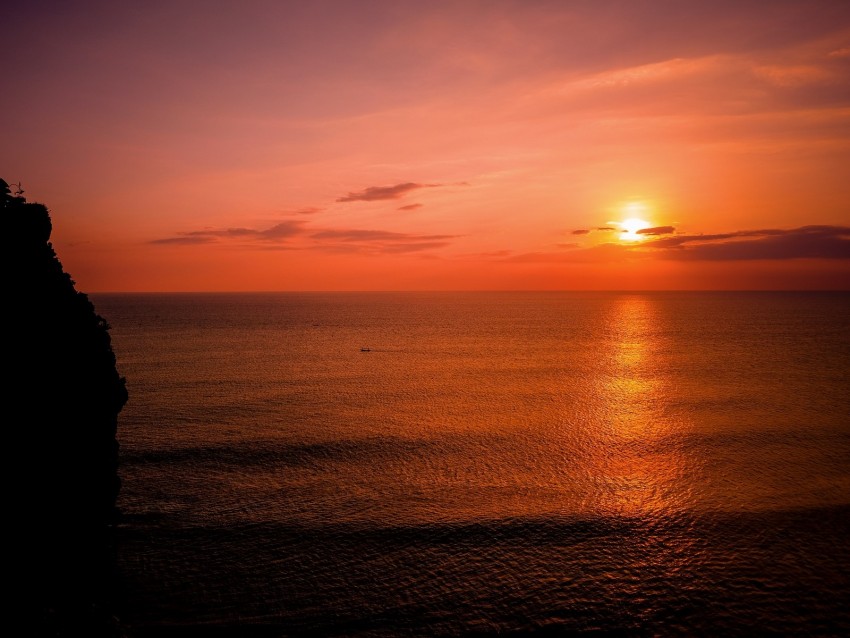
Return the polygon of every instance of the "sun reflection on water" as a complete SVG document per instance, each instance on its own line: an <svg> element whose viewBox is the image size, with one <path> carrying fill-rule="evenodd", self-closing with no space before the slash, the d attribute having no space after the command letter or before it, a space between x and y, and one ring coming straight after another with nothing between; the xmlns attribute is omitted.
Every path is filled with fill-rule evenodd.
<svg viewBox="0 0 850 638"><path fill-rule="evenodd" d="M680 443L685 425L665 410L670 390L664 362L664 341L660 327L663 320L652 298L631 294L617 299L608 313L606 331L608 337L601 348L597 373L593 381L597 417L587 435L588 464L586 468L589 489L586 495L585 507L597 514L633 517L672 515L686 508L690 493L687 468L688 462Z"/></svg>

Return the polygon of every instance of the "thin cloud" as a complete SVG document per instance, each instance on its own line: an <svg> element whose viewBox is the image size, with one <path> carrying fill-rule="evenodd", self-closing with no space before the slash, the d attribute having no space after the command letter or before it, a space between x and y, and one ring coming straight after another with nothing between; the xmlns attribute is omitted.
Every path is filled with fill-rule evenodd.
<svg viewBox="0 0 850 638"><path fill-rule="evenodd" d="M655 227L640 229L636 231L636 234L646 235L650 235L654 236L659 235L671 234L675 232L675 227L671 226L658 226L660 227Z"/></svg>
<svg viewBox="0 0 850 638"><path fill-rule="evenodd" d="M225 242L237 248L257 250L317 250L325 252L375 254L398 254L430 251L448 246L458 235L440 234L415 234L372 229L307 229L303 221L287 220L263 230L247 228L207 229L181 233L174 237L152 240L151 244L166 245L183 245L187 246Z"/></svg>
<svg viewBox="0 0 850 638"><path fill-rule="evenodd" d="M417 189L440 186L440 184L425 184L410 182L396 184L392 186L374 186L365 188L362 191L350 192L346 195L337 199L336 202L370 201L389 200L398 199L410 192Z"/></svg>
<svg viewBox="0 0 850 638"><path fill-rule="evenodd" d="M458 236L444 234L422 235L379 230L361 229L326 229L310 234L311 239L319 240L317 247L323 250L335 252L351 252L393 254L419 252L437 249L449 245Z"/></svg>
<svg viewBox="0 0 850 638"><path fill-rule="evenodd" d="M291 237L300 234L303 230L303 222L297 221L284 221L266 230L259 233L259 236L264 239L279 239Z"/></svg>
<svg viewBox="0 0 850 638"><path fill-rule="evenodd" d="M621 244L608 243L584 249L576 249L578 244L563 244L560 251L544 251L525 253L510 256L496 260L505 263L592 263L618 261L633 255L627 246Z"/></svg>
<svg viewBox="0 0 850 638"><path fill-rule="evenodd" d="M159 245L193 245L206 244L214 242L215 238L207 236L201 236L185 235L187 236L182 236L152 240L148 243Z"/></svg>
<svg viewBox="0 0 850 638"><path fill-rule="evenodd" d="M850 226L812 225L793 229L772 229L745 231L707 235L682 235L645 242L640 248L652 249L662 257L681 260L730 261L739 260L837 259L850 259Z"/></svg>
<svg viewBox="0 0 850 638"><path fill-rule="evenodd" d="M402 211L410 211L415 210L424 206L423 204L419 203L413 203L415 204L411 204L399 207L397 210Z"/></svg>
<svg viewBox="0 0 850 638"><path fill-rule="evenodd" d="M559 244L557 250L510 254L505 252L480 255L502 263L593 263L621 261L627 259L652 259L726 261L813 259L850 260L850 226L812 225L793 229L759 229L710 234L690 234L674 235L675 227L666 226L644 229L643 234L650 236L645 242L633 243L609 242L581 249L578 244Z"/></svg>
<svg viewBox="0 0 850 638"><path fill-rule="evenodd" d="M266 241L276 241L293 237L302 233L304 221L284 221L264 230L237 227L224 229L209 229L179 233L177 237L151 240L150 244L174 244L191 245L212 243L220 239L244 239Z"/></svg>
<svg viewBox="0 0 850 638"><path fill-rule="evenodd" d="M676 248L689 243L733 240L738 238L747 237L763 236L769 233L769 231L737 231L737 232L689 235L680 235L660 239L645 243L641 246L655 248Z"/></svg>
<svg viewBox="0 0 850 638"><path fill-rule="evenodd" d="M447 239L457 237L452 235L413 235L389 231L377 230L349 229L329 229L313 233L310 237L321 239L333 239L345 241L402 240L412 237L420 239Z"/></svg>
<svg viewBox="0 0 850 638"><path fill-rule="evenodd" d="M380 247L381 252L392 254L418 252L432 250L448 246L450 242L444 241L425 241L423 242L397 243L386 244Z"/></svg>
<svg viewBox="0 0 850 638"><path fill-rule="evenodd" d="M229 229L193 231L180 234L189 237L208 237L212 238L217 237L236 237L251 236L261 232L252 229L242 228L227 228Z"/></svg>
<svg viewBox="0 0 850 638"><path fill-rule="evenodd" d="M607 226L602 227L597 227L590 229L578 229L571 231L571 235L586 235L592 232L600 232L619 231L619 229L613 227Z"/></svg>

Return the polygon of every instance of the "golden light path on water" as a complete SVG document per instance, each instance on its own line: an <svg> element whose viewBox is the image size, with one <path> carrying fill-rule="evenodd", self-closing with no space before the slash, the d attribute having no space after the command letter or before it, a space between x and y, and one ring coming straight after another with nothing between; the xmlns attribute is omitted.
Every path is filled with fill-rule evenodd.
<svg viewBox="0 0 850 638"><path fill-rule="evenodd" d="M666 403L671 392L664 366L665 346L660 335L662 319L651 299L641 296L624 296L612 305L606 320L605 332L608 336L600 348L596 374L588 381L593 413L581 428L579 446L582 451L586 485L580 510L601 516L642 517L672 516L687 510L691 494L690 482L693 478L687 467L694 462L684 455L680 441L688 425L667 410Z"/></svg>
<svg viewBox="0 0 850 638"><path fill-rule="evenodd" d="M692 526L694 483L702 473L695 471L697 463L684 452L682 443L689 430L688 423L669 409L668 402L673 391L665 353L668 347L663 314L650 297L631 295L617 298L611 305L605 321L606 338L599 349L596 373L588 380L593 414L585 422L578 447L583 453L584 475L583 500L575 510L615 525L629 521L637 527L628 540L629 559L612 571L617 575L611 583L610 595L639 598L663 588L660 584L671 574L689 575L702 559L702 542ZM641 613L652 615L655 609L651 595ZM671 533L677 527L685 533Z"/></svg>

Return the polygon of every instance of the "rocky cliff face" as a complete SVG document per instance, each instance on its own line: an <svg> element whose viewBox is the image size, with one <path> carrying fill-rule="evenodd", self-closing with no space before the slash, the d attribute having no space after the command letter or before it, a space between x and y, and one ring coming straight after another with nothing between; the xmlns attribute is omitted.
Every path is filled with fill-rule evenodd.
<svg viewBox="0 0 850 638"><path fill-rule="evenodd" d="M116 517L116 499L119 488L118 466L117 417L128 398L124 380L118 373L107 325L85 294L77 291L49 242L52 224L46 207L12 195L7 183L0 179L0 194L7 241L3 251L6 279L6 316L7 432L17 469L12 475L13 511L6 516L21 525L20 537L15 539L23 559L21 579L26 595L53 613L71 599L97 597L93 589L102 585L102 577L108 561L109 527Z"/></svg>

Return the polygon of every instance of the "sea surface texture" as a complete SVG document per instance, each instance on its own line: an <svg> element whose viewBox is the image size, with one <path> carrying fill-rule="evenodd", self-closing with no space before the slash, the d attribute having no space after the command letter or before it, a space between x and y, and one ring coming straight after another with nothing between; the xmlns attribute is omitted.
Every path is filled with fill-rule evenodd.
<svg viewBox="0 0 850 638"><path fill-rule="evenodd" d="M278 294L90 294L98 312L109 321L120 374L127 376L130 399L119 420L122 521L116 547L125 622L143 636L219 635L238 627L238 635L466 636L481 635L850 635L850 293L282 293Z"/></svg>

